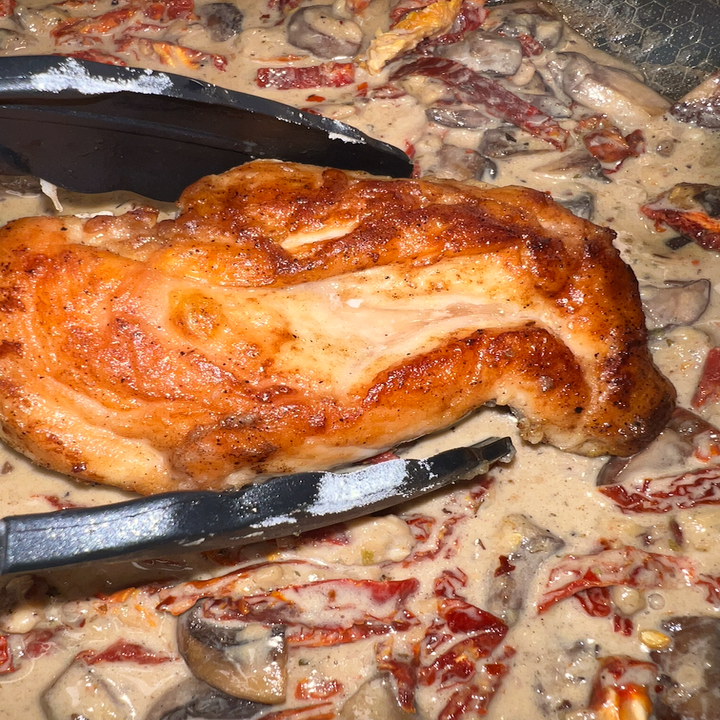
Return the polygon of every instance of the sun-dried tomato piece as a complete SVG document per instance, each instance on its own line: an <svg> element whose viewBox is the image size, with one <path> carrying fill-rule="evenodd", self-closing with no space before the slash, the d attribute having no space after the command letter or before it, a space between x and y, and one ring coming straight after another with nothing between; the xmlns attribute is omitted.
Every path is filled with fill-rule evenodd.
<svg viewBox="0 0 720 720"><path fill-rule="evenodd" d="M342 578L284 587L263 594L232 599L210 601L203 607L207 617L286 625L286 640L289 645L311 647L330 646L354 642L368 637L406 630L419 622L405 607L405 600L419 588L419 582L414 578L396 581L353 580ZM317 620L320 609L322 620Z"/></svg>
<svg viewBox="0 0 720 720"><path fill-rule="evenodd" d="M327 678L311 677L313 678L304 678L298 681L294 694L296 699L303 700L320 700L335 696L343 691L343 686L341 682L335 679Z"/></svg>
<svg viewBox="0 0 720 720"><path fill-rule="evenodd" d="M602 713L603 717L624 718L635 718L648 717L652 711L652 702L650 698L650 691L654 684L657 674L657 666L653 663L642 661L626 656L611 656L601 659L600 666L593 683L589 710Z"/></svg>
<svg viewBox="0 0 720 720"><path fill-rule="evenodd" d="M714 403L720 401L720 347L714 347L709 350L702 370L701 377L692 399L692 407L698 409L709 403Z"/></svg>
<svg viewBox="0 0 720 720"><path fill-rule="evenodd" d="M606 587L594 587L578 591L574 596L588 616L602 618L611 617L614 631L625 636L631 636L633 628L633 623L631 619L620 615L614 612L614 608L609 589Z"/></svg>
<svg viewBox="0 0 720 720"><path fill-rule="evenodd" d="M10 17L14 12L16 5L16 0L0 0L0 17Z"/></svg>
<svg viewBox="0 0 720 720"><path fill-rule="evenodd" d="M638 157L645 152L644 134L638 130L626 136L622 135L617 127L607 127L590 132L583 136L583 142L589 153L603 164L605 173L617 171L625 159L632 157Z"/></svg>
<svg viewBox="0 0 720 720"><path fill-rule="evenodd" d="M720 219L710 218L707 214L696 211L683 211L670 208L656 208L647 205L640 207L643 213L658 224L669 226L684 236L693 240L704 249L711 250L720 250Z"/></svg>
<svg viewBox="0 0 720 720"><path fill-rule="evenodd" d="M666 226L672 228L683 236L695 242L703 248L709 250L720 250L720 218L711 216L702 199L709 193L717 193L717 188L703 184L679 183L668 191L661 194L641 207L641 211L649 218L655 222L656 229L660 231Z"/></svg>
<svg viewBox="0 0 720 720"><path fill-rule="evenodd" d="M155 58L164 65L174 68L182 66L192 69L196 69L207 64L212 64L217 70L224 71L227 65L227 58L222 55L196 50L174 43L149 40L144 38L131 37L124 39L136 43L142 52Z"/></svg>
<svg viewBox="0 0 720 720"><path fill-rule="evenodd" d="M256 75L256 84L260 87L272 87L278 89L308 89L322 87L340 87L352 84L355 80L354 65L350 63L329 62L311 66L299 67L270 67L258 69Z"/></svg>
<svg viewBox="0 0 720 720"><path fill-rule="evenodd" d="M416 542L425 542L429 537L436 522L434 517L418 514L407 516L402 516L403 521L407 524Z"/></svg>
<svg viewBox="0 0 720 720"><path fill-rule="evenodd" d="M60 510L83 507L83 506L72 501L66 498L60 498L59 496L51 494L45 494L37 496L37 495L31 497L40 497L48 502L54 510ZM83 58L87 60L91 58Z"/></svg>
<svg viewBox="0 0 720 720"><path fill-rule="evenodd" d="M392 460L400 459L399 457L395 452L391 451L387 451L371 457L364 460L362 464L369 465L378 464Z"/></svg>
<svg viewBox="0 0 720 720"><path fill-rule="evenodd" d="M499 558L499 563L497 568L495 569L494 574L495 577L500 577L500 576L512 573L517 567L510 562L508 556L502 554Z"/></svg>
<svg viewBox="0 0 720 720"><path fill-rule="evenodd" d="M671 511L691 509L698 506L720 504L720 467L713 467L689 472L675 478L650 478L643 480L641 487L634 491L629 491L622 485L610 485L599 488L600 492L610 498L624 513L666 513Z"/></svg>
<svg viewBox="0 0 720 720"><path fill-rule="evenodd" d="M644 135L641 130L636 130L624 136L618 127L616 126L604 115L596 115L579 120L575 131L581 138L588 152L602 164L604 173L609 174L617 171L626 159L630 157L638 157L644 153L646 148Z"/></svg>
<svg viewBox="0 0 720 720"><path fill-rule="evenodd" d="M444 600L440 603L439 614L443 624L433 624L426 632L426 636L420 648L423 658L438 650L445 641L456 641L449 649L443 651L430 663L421 667L419 671L420 682L424 685L437 684L441 687L448 687L461 682L465 682L475 674L478 661L489 657L504 639L508 629L502 620L462 599L458 599Z"/></svg>
<svg viewBox="0 0 720 720"><path fill-rule="evenodd" d="M76 659L91 665L108 662L133 662L142 665L149 665L160 664L176 660L173 656L159 654L141 645L122 640L118 640L103 651L99 652L92 650L82 651L76 655Z"/></svg>
<svg viewBox="0 0 720 720"><path fill-rule="evenodd" d="M291 708L262 715L258 720L331 720L336 717L335 708L331 703L326 702L313 705Z"/></svg>
<svg viewBox="0 0 720 720"><path fill-rule="evenodd" d="M194 19L194 0L154 0L143 5L142 10L143 15L148 18L153 20L167 22L176 19Z"/></svg>
<svg viewBox="0 0 720 720"><path fill-rule="evenodd" d="M615 614L612 619L613 621L613 631L626 637L632 637L634 625L630 618Z"/></svg>
<svg viewBox="0 0 720 720"><path fill-rule="evenodd" d="M410 713L415 713L415 695L417 687L419 658L416 651L409 660L396 657L393 652L393 638L389 638L377 644L376 651L376 663L378 671L385 671L390 673L395 681L396 698L401 708Z"/></svg>
<svg viewBox="0 0 720 720"><path fill-rule="evenodd" d="M41 629L33 630L25 635L23 645L23 651L28 657L35 658L41 657L48 654L57 648L57 644L53 640L56 634L61 631L62 627L57 627L50 629Z"/></svg>
<svg viewBox="0 0 720 720"><path fill-rule="evenodd" d="M524 56L529 57L540 55L544 50L543 45L532 36L526 33L520 33L516 38L520 44Z"/></svg>
<svg viewBox="0 0 720 720"><path fill-rule="evenodd" d="M545 590L537 605L539 613L544 613L557 603L576 594L580 589L621 585L642 589L663 588L676 588L691 584L694 577L694 566L688 558L651 553L629 546L620 548L603 550L593 554L582 556L567 555L552 569Z"/></svg>
<svg viewBox="0 0 720 720"><path fill-rule="evenodd" d="M278 10L284 13L286 13L294 9L299 6L301 0L268 0L268 8L272 10Z"/></svg>
<svg viewBox="0 0 720 720"><path fill-rule="evenodd" d="M714 576L707 574L702 574L698 576L695 584L706 591L706 601L716 606L720 606L720 576Z"/></svg>
<svg viewBox="0 0 720 720"><path fill-rule="evenodd" d="M0 634L0 675L5 674L9 674L16 671L17 668L13 665L13 660L9 645L8 636Z"/></svg>
<svg viewBox="0 0 720 720"><path fill-rule="evenodd" d="M436 38L429 38L418 45L418 50L426 51L431 47L442 45L451 44L461 41L465 35L481 27L487 17L489 11L485 9L483 3L474 2L471 0L465 0L462 4L459 12L449 32Z"/></svg>
<svg viewBox="0 0 720 720"><path fill-rule="evenodd" d="M112 32L135 16L137 12L137 6L132 5L114 10L95 17L69 19L61 22L50 32L56 43L67 41L78 35L105 35Z"/></svg>
<svg viewBox="0 0 720 720"><path fill-rule="evenodd" d="M479 635L487 638L486 652L491 652L504 637L507 632L507 627L504 622L495 616L459 598L444 599L440 604L439 615L447 624L451 632Z"/></svg>
<svg viewBox="0 0 720 720"><path fill-rule="evenodd" d="M370 0L345 0L345 7L353 14L358 15L363 13L367 8L370 4Z"/></svg>
<svg viewBox="0 0 720 720"><path fill-rule="evenodd" d="M439 715L437 720L474 720L487 714L490 703L499 689L510 668L507 662L495 662L485 664L477 674L481 676L476 680L466 684L454 692ZM512 656L513 651L508 649L503 660Z"/></svg>
<svg viewBox="0 0 720 720"><path fill-rule="evenodd" d="M435 534L435 547L417 551L408 559L403 562L404 567L410 567L417 562L425 560L432 560L445 553L446 558L453 554L449 547L449 539L453 534L456 524L464 518L460 515L452 515L444 521Z"/></svg>
<svg viewBox="0 0 720 720"><path fill-rule="evenodd" d="M609 589L605 587L594 587L583 589L578 591L574 596L588 616L601 618L608 617L612 614L613 610Z"/></svg>
<svg viewBox="0 0 720 720"><path fill-rule="evenodd" d="M568 145L569 133L554 120L495 81L476 72L461 64L449 59L437 57L422 57L402 66L394 72L390 79L395 80L411 75L416 74L440 79L452 89L457 99L462 102L482 107L489 114L518 126L530 134L547 142L556 148L562 150Z"/></svg>
<svg viewBox="0 0 720 720"><path fill-rule="evenodd" d="M225 597L237 597L242 591L241 589L255 573L269 567L290 568L298 578L308 578L322 571L325 567L312 561L303 559L294 559L282 561L265 561L253 564L230 572L222 576L204 580L190 581L160 591L157 609L167 611L174 615L179 615L191 608L197 601L206 598L221 599ZM234 556L231 550L230 557Z"/></svg>
<svg viewBox="0 0 720 720"><path fill-rule="evenodd" d="M437 597L452 598L457 598L460 589L467 585L468 575L459 568L453 569L445 569L438 578L434 581L434 593Z"/></svg>

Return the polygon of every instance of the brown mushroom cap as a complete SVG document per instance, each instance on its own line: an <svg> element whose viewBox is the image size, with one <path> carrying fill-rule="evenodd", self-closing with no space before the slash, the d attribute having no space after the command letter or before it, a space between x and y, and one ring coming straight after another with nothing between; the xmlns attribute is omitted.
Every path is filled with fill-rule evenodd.
<svg viewBox="0 0 720 720"><path fill-rule="evenodd" d="M180 652L194 675L208 684L234 697L269 704L284 703L286 696L286 662L285 629L283 625L268 625L231 620L222 620L204 617L202 601L181 617L178 626L178 644Z"/></svg>

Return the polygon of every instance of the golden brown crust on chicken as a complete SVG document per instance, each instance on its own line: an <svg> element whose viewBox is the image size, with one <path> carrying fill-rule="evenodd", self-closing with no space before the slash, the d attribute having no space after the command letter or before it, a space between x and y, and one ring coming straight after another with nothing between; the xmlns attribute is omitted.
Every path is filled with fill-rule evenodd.
<svg viewBox="0 0 720 720"><path fill-rule="evenodd" d="M672 388L651 363L635 277L612 245L613 233L574 216L542 193L517 187L485 189L448 182L393 180L306 166L260 161L194 183L181 197L179 219L159 222L152 211L91 218L29 218L9 224L0 233L0 407L3 437L40 464L81 479L104 482L141 493L242 484L257 475L333 466L365 457L447 425L490 400L514 408L525 438L588 454L631 454L651 440L664 425L675 399Z"/></svg>

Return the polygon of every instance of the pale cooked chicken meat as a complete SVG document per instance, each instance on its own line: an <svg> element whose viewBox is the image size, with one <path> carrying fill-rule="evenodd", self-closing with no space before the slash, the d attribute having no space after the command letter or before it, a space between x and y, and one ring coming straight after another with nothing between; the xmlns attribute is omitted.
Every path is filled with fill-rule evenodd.
<svg viewBox="0 0 720 720"><path fill-rule="evenodd" d="M149 209L120 216L29 218L10 223L0 233L0 395L3 437L41 465L81 479L103 482L142 493L239 485L257 476L328 467L360 459L448 425L489 401L514 408L525 439L587 454L631 454L647 444L665 424L674 401L673 389L651 362L636 281L612 244L613 233L574 216L543 193L518 187L478 188L457 183L375 178L359 173L261 160L195 183L182 194L179 218L160 222Z"/></svg>

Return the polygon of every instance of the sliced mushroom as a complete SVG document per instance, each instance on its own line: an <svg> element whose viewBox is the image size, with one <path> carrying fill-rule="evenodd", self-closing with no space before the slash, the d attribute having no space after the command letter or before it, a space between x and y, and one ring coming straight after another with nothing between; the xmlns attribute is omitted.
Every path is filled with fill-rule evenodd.
<svg viewBox="0 0 720 720"><path fill-rule="evenodd" d="M563 154L534 168L535 172L567 179L585 178L605 182L611 182L604 173L602 166L598 160L585 151L581 150Z"/></svg>
<svg viewBox="0 0 720 720"><path fill-rule="evenodd" d="M645 478L669 476L686 472L691 466L691 462L697 450L710 443L720 441L720 430L696 414L684 408L676 408L667 426L653 442L642 451L628 458L617 457L611 458L599 472L596 482L597 486L632 483L633 481L642 482Z"/></svg>
<svg viewBox="0 0 720 720"><path fill-rule="evenodd" d="M681 122L693 123L701 127L715 129L720 128L720 70L711 75L706 80L670 108L670 114Z"/></svg>
<svg viewBox="0 0 720 720"><path fill-rule="evenodd" d="M559 551L565 543L547 530L541 528L525 515L515 514L506 517L505 522L511 535L516 538L515 549L506 558L492 579L487 603L482 607L502 620L510 626L516 622L523 608L531 583L542 562L551 555Z"/></svg>
<svg viewBox="0 0 720 720"><path fill-rule="evenodd" d="M544 94L524 93L516 93L521 98L541 111L550 117L557 119L566 119L572 117L572 109L567 103L553 95L545 93Z"/></svg>
<svg viewBox="0 0 720 720"><path fill-rule="evenodd" d="M669 191L661 196L665 205L673 207L680 210L705 212L710 217L716 218L720 216L720 187L707 184L689 183L678 183Z"/></svg>
<svg viewBox="0 0 720 720"><path fill-rule="evenodd" d="M657 287L649 285L641 286L640 291L648 329L655 330L682 325L690 325L700 318L709 305L711 289L711 282L706 278L693 281L681 282L668 282L665 287Z"/></svg>
<svg viewBox="0 0 720 720"><path fill-rule="evenodd" d="M641 207L642 213L652 220L672 228L705 249L712 250L720 250L720 187L706 184L686 183L678 183L669 190L662 193Z"/></svg>
<svg viewBox="0 0 720 720"><path fill-rule="evenodd" d="M595 208L595 197L592 193L586 192L580 192L566 199L562 198L555 198L557 202L577 216L589 220L592 218Z"/></svg>
<svg viewBox="0 0 720 720"><path fill-rule="evenodd" d="M213 2L199 7L197 12L207 28L212 40L216 42L224 42L236 36L242 31L244 16L243 12L235 5L231 3L221 2Z"/></svg>
<svg viewBox="0 0 720 720"><path fill-rule="evenodd" d="M560 16L552 5L534 0L523 0L519 2L503 3L492 10L485 25L504 35L512 37L527 36L533 38L545 49L553 48L559 43L563 33L563 24Z"/></svg>
<svg viewBox="0 0 720 720"><path fill-rule="evenodd" d="M530 152L529 142L518 141L515 132L507 128L493 128L485 132L478 147L478 151L484 156L494 158L500 158L518 154Z"/></svg>
<svg viewBox="0 0 720 720"><path fill-rule="evenodd" d="M338 716L338 720L407 720L408 714L400 708L392 688L391 680L384 674L368 680L360 686L358 690L346 701Z"/></svg>
<svg viewBox="0 0 720 720"><path fill-rule="evenodd" d="M233 620L221 620L205 617L202 601L181 616L178 626L178 646L192 673L198 678L229 695L261 703L276 704L284 702L286 694L286 649L284 635L284 626L249 623Z"/></svg>
<svg viewBox="0 0 720 720"><path fill-rule="evenodd" d="M464 40L442 48L438 51L443 56L461 63L478 72L501 76L512 76L519 70L523 57L522 47L519 41L511 37L505 37L479 30L468 34Z"/></svg>
<svg viewBox="0 0 720 720"><path fill-rule="evenodd" d="M95 669L80 661L74 661L41 696L41 704L47 720L77 720L82 717L88 720L129 720L136 717L135 711L126 697L122 694Z"/></svg>
<svg viewBox="0 0 720 720"><path fill-rule="evenodd" d="M268 711L272 710L272 706L230 696L194 678L186 681L166 692L152 707L144 720L195 720L200 717L206 720L250 720L268 715Z"/></svg>
<svg viewBox="0 0 720 720"><path fill-rule="evenodd" d="M361 46L363 37L361 28L351 20L336 17L333 13L333 5L312 5L300 9L294 13L287 25L287 38L292 45L310 52L319 57L326 58L352 57L358 52Z"/></svg>
<svg viewBox="0 0 720 720"><path fill-rule="evenodd" d="M445 127L456 128L480 128L488 125L490 121L490 117L477 108L463 107L449 107L436 106L426 109L426 116L429 120Z"/></svg>
<svg viewBox="0 0 720 720"><path fill-rule="evenodd" d="M430 171L434 176L445 179L454 179L464 181L472 179L481 180L486 176L490 179L494 179L497 175L497 165L491 160L472 150L451 145L443 145L437 155L438 161L437 166Z"/></svg>
<svg viewBox="0 0 720 720"><path fill-rule="evenodd" d="M6 28L0 28L0 51L9 52L15 52L27 48L30 43L29 38L14 30Z"/></svg>
<svg viewBox="0 0 720 720"><path fill-rule="evenodd" d="M562 72L562 90L576 102L598 113L605 114L626 133L645 126L652 117L662 115L670 106L666 100L628 72L613 67L601 65L590 60L580 53L564 53L568 61L564 66Z"/></svg>
<svg viewBox="0 0 720 720"><path fill-rule="evenodd" d="M652 651L650 656L660 669L661 689L654 709L657 720L715 720L720 717L720 618L712 617L689 616L670 618L662 623L662 630L673 640L667 649Z"/></svg>
<svg viewBox="0 0 720 720"><path fill-rule="evenodd" d="M29 7L27 3L18 3L15 9L13 16L18 25L28 33L39 38L44 36L48 31L56 26L60 23L68 19L69 13L62 9L57 5L49 5L42 7Z"/></svg>

